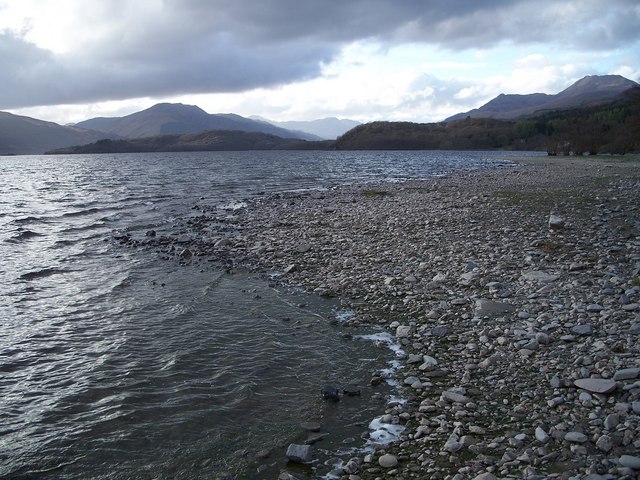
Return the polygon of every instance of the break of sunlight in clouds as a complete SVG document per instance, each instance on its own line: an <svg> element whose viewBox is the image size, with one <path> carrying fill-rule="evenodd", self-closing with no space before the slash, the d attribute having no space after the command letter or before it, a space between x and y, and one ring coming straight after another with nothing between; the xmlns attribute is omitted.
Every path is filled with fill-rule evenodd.
<svg viewBox="0 0 640 480"><path fill-rule="evenodd" d="M230 111L244 115L256 114L279 120L343 116L361 120L390 119L429 121L478 106L499 93L557 92L586 74L618 73L639 81L640 5L636 0L609 0L605 9L599 0L489 0L481 3L474 0L365 0L337 1L266 0L259 2L229 2L222 0L105 0L89 4L81 0L0 1L0 110L42 113L42 118L65 122L81 120L80 115L117 115L172 98L198 105L210 112Z"/></svg>

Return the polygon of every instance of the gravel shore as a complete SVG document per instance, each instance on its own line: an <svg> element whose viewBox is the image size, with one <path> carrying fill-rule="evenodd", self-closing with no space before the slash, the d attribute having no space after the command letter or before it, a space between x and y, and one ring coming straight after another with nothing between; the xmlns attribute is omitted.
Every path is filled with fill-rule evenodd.
<svg viewBox="0 0 640 480"><path fill-rule="evenodd" d="M640 162L603 158L528 158L511 168L458 174L419 182L341 188L325 192L286 194L261 199L239 215L240 236L219 242L215 250L259 270L283 272L280 282L320 294L337 296L357 312L350 324L375 323L395 334L407 353L399 380L405 385L408 403L389 408L385 420L406 425L400 443L352 461L334 473L350 479L505 478L639 478L640 462Z"/></svg>
<svg viewBox="0 0 640 480"><path fill-rule="evenodd" d="M279 272L278 282L322 295L335 296L356 312L344 328L375 323L394 335L406 353L398 380L404 385L407 403L390 406L383 420L406 427L399 442L362 457L355 457L333 471L334 478L363 479L491 479L495 478L632 479L640 477L640 159L539 157L516 159L513 167L453 174L449 176L403 183L343 187L329 191L293 193L261 197L229 219L216 218L216 232L207 226L214 220L207 212L192 221L191 228L209 232L183 250L169 247L187 261L193 256L213 256L233 268L242 267L267 273ZM372 386L384 375L372 372ZM290 473L282 472L280 480L295 479Z"/></svg>

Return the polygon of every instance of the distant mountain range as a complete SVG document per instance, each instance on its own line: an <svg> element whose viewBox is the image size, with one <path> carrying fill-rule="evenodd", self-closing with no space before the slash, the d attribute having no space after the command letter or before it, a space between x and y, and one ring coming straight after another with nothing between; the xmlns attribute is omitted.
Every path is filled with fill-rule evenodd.
<svg viewBox="0 0 640 480"><path fill-rule="evenodd" d="M282 121L280 122L267 119L257 116L252 116L251 119L266 122L289 130L306 132L314 135L322 139L335 139L361 123L353 120L343 119L332 117L308 121Z"/></svg>
<svg viewBox="0 0 640 480"><path fill-rule="evenodd" d="M71 125L64 126L27 117L0 111L0 155L15 154L40 154L46 151L77 145L83 145L103 139L135 139L165 135L177 135L210 131L235 131L259 133L276 136L286 139L317 141L336 137L359 123L357 122L332 118L306 122L271 122L264 119L248 118L233 114L210 114L196 106L179 104L161 103L144 110L122 117L96 117Z"/></svg>
<svg viewBox="0 0 640 480"><path fill-rule="evenodd" d="M486 148L542 149L554 142L561 151L571 147L593 151L606 150L623 152L639 149L640 119L639 84L618 75L586 76L558 94L501 95L479 108L452 116L443 122L428 124L405 122L377 122L361 125L349 120L330 118L308 122L269 122L263 119L251 119L232 114L209 114L197 106L163 103L133 114L122 117L88 119L73 126L65 126L0 111L0 154L37 154L52 150L69 152L126 151L230 150L277 149L478 149ZM587 142L581 130L590 131L593 138ZM330 142L318 140L339 136Z"/></svg>
<svg viewBox="0 0 640 480"><path fill-rule="evenodd" d="M502 94L480 107L467 112L457 114L446 119L445 123L466 118L489 118L509 120L534 116L553 111L558 111L581 107L587 107L609 102L630 88L637 87L637 83L618 75L605 75L603 76L586 76L558 94L553 95L538 93L521 95L517 94Z"/></svg>
<svg viewBox="0 0 640 480"><path fill-rule="evenodd" d="M168 134L177 134L194 133L212 130L231 130L266 133L281 137L308 140L319 140L319 137L303 132L296 132L264 122L258 121L232 114L209 114L197 106L180 104L160 103L145 110L122 117L99 117L76 123L76 127L101 131L108 134L124 138L140 138Z"/></svg>

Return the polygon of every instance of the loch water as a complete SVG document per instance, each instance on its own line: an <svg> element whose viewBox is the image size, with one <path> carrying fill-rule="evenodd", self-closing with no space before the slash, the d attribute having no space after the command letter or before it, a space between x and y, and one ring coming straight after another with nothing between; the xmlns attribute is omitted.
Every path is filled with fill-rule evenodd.
<svg viewBox="0 0 640 480"><path fill-rule="evenodd" d="M367 384L372 372L389 366L396 353L374 342L344 333L339 320L349 315L337 299L324 299L300 292L277 289L256 274L229 274L205 260L186 265L149 250L124 248L114 237L151 231L174 235L194 213L195 203L229 215L257 196L293 190L325 189L344 184L404 180L505 165L504 154L489 152L197 152L191 153L0 157L0 479L182 479L213 478L228 471L238 478L259 478L256 468L275 473L286 466L285 445L306 439L300 422L319 422L328 436L315 445L327 458L367 447L362 435L396 392L391 384L374 389ZM362 394L334 404L323 400L319 393L324 384L361 386ZM327 470L303 468L298 474L311 478ZM256 451L271 449L268 460L256 460Z"/></svg>

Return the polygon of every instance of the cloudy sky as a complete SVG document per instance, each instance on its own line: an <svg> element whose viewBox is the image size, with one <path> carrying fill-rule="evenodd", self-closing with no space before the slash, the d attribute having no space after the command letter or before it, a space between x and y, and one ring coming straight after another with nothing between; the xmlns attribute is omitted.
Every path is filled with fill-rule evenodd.
<svg viewBox="0 0 640 480"><path fill-rule="evenodd" d="M246 116L257 115L276 120L305 120L333 116L361 121L381 120L438 121L456 113L478 107L500 93L556 93L586 75L618 74L640 82L640 1L634 0L160 0L0 0L0 110L67 124L96 116L118 116L138 111L159 102L179 102L197 105L210 113L231 112Z"/></svg>

